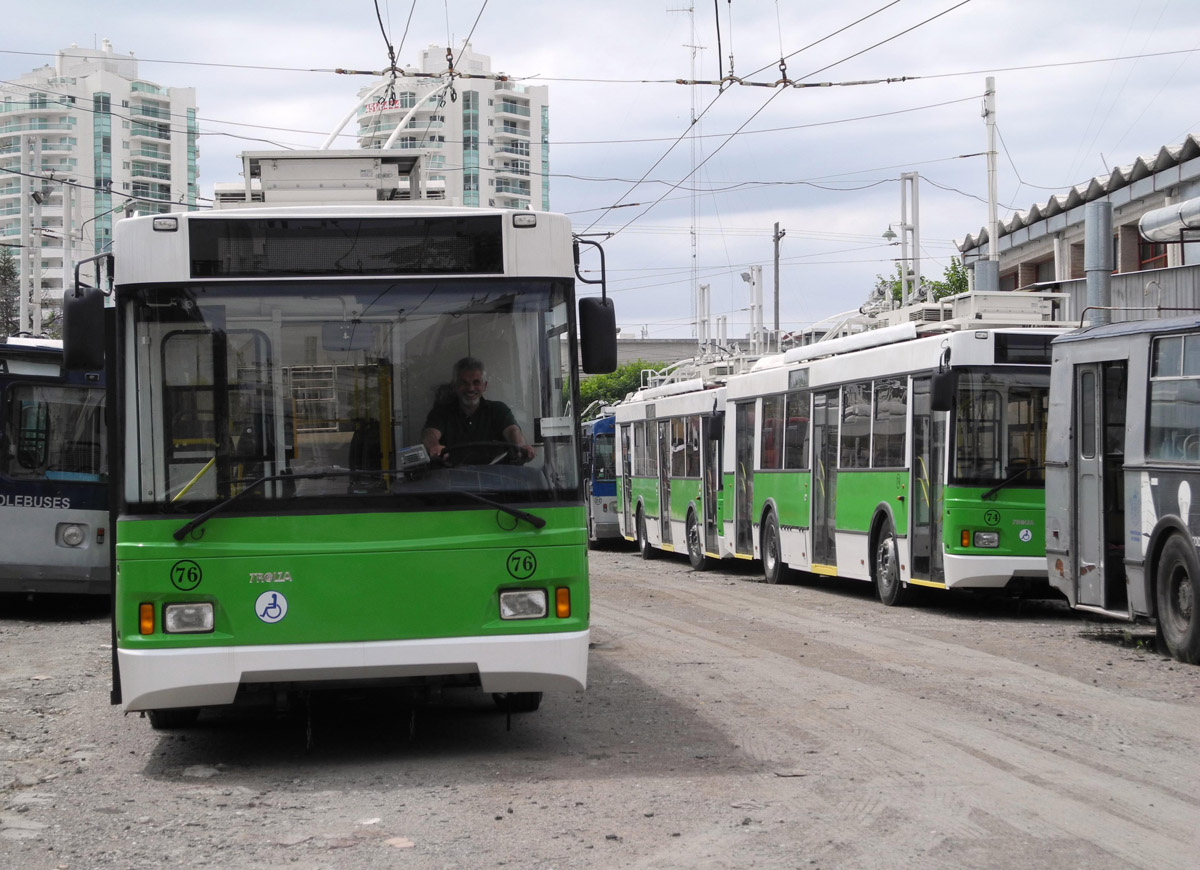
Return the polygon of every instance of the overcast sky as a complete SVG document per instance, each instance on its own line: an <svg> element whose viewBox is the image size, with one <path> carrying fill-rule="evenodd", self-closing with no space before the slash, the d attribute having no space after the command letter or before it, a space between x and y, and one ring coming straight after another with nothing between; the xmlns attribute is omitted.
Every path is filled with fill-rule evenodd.
<svg viewBox="0 0 1200 870"><path fill-rule="evenodd" d="M379 0L400 63L415 64L420 48L471 38L473 50L492 56L493 69L550 85L551 208L571 215L577 230L617 232L605 245L610 282L623 335L692 336L693 274L713 287L713 315L728 314L730 335L745 333L750 295L739 274L755 263L763 267L766 323L772 325L772 225L781 223L781 327L792 330L860 305L900 252L880 236L900 219L900 172L920 172L921 272L940 279L958 240L986 224L986 134L981 112L986 76L995 76L1000 136L999 195L1001 217L1200 131L1200 2L1191 0L848 0L837 3L757 0L698 2L690 15L685 0ZM369 80L332 74L331 68L380 69L388 64L386 48L371 0L191 3L61 0L55 4L7 3L0 45L0 79L12 80L71 44L95 48L107 37L117 53L134 53L143 78L168 86L196 87L201 126L201 191L208 196L215 181L237 181L237 154L246 149L317 146L354 104L356 91ZM729 73L754 82L777 82L781 55L793 81L834 83L827 88L685 87L673 81ZM694 140L686 136L694 99L700 119ZM908 82L846 84L904 77Z"/></svg>

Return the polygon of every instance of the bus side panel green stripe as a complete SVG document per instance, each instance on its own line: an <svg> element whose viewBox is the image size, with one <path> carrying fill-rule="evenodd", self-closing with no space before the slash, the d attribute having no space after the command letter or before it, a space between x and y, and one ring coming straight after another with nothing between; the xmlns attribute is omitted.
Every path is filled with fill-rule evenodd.
<svg viewBox="0 0 1200 870"><path fill-rule="evenodd" d="M896 534L907 535L908 472L903 470L877 471L854 471L840 470L837 474L836 528L840 531L868 532L877 507L885 502L891 506ZM906 497L904 501L899 500L900 496Z"/></svg>

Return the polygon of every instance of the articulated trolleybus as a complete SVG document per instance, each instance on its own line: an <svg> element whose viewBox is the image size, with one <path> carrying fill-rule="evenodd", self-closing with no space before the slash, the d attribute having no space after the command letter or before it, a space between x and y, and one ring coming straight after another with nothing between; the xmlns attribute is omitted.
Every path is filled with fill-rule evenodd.
<svg viewBox="0 0 1200 870"><path fill-rule="evenodd" d="M1050 341L1066 329L1052 327L1066 298L1060 294L972 294L885 313L882 325L760 358L747 373L660 386L617 406L622 476L619 493L623 531L648 557L656 549L686 549L698 568L715 558L761 559L767 582L778 582L789 569L874 582L885 605L902 604L912 585L935 588L1020 588L1045 586L1043 465L1050 372Z"/></svg>
<svg viewBox="0 0 1200 870"><path fill-rule="evenodd" d="M580 690L586 685L589 603L577 417L577 352L591 371L614 367L616 347L612 304L599 298L581 299L576 321L572 236L567 218L555 214L389 202L419 190L417 158L357 152L243 154L245 177L260 182L263 205L121 220L114 237L115 351L110 354L111 394L123 436L113 473L120 477L116 553L114 701L129 711L148 711L155 728L186 725L200 709L344 686L392 686L422 692L448 686L480 687L508 711L536 710L544 690ZM444 461L432 462L421 441L427 415L438 401L455 401L451 369L464 356L484 361L487 399L507 404L535 454L532 459L495 434L448 448ZM83 331L72 326L99 304L90 292L68 301L68 350ZM327 196L338 178L340 200L366 192L369 203L294 207L297 200Z"/></svg>
<svg viewBox="0 0 1200 870"><path fill-rule="evenodd" d="M58 340L15 337L0 346L0 517L7 543L0 564L0 592L25 594L54 593L108 594L110 585L109 554L106 532L108 525L108 458L104 412L105 395L102 371L64 372L62 344Z"/></svg>
<svg viewBox="0 0 1200 870"><path fill-rule="evenodd" d="M1200 663L1200 318L1194 316L1133 321L1080 329L1054 341L1047 479L1047 556L1050 580L1076 608L1130 620L1152 616L1171 655L1184 662Z"/></svg>

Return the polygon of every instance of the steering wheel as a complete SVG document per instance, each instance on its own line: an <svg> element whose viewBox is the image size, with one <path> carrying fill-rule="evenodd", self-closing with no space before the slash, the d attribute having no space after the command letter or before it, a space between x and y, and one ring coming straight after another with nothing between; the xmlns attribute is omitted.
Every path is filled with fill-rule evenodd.
<svg viewBox="0 0 1200 870"><path fill-rule="evenodd" d="M463 465L500 464L524 465L528 460L521 446L502 440L482 441L464 442L444 447L441 457L445 465L452 467ZM469 455L473 452L490 454L492 458L479 462L468 462L455 458L455 453L462 457Z"/></svg>

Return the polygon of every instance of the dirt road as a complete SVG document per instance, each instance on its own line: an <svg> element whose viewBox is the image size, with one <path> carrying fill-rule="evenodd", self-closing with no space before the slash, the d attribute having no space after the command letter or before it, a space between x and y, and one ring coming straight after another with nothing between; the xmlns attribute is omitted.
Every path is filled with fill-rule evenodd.
<svg viewBox="0 0 1200 870"><path fill-rule="evenodd" d="M579 696L549 696L536 714L513 716L511 732L486 698L449 692L437 706L411 711L377 696L316 705L288 716L215 717L181 732L162 733L108 705L107 617L101 607L2 604L0 623L0 865L29 867L326 867L1009 868L1190 868L1200 865L1200 673L1155 654L1152 630L1084 621L1060 604L942 596L914 608L883 608L861 585L813 578L801 585L762 586L750 565L697 573L675 558L646 562L627 552L593 553L593 642L589 691Z"/></svg>

